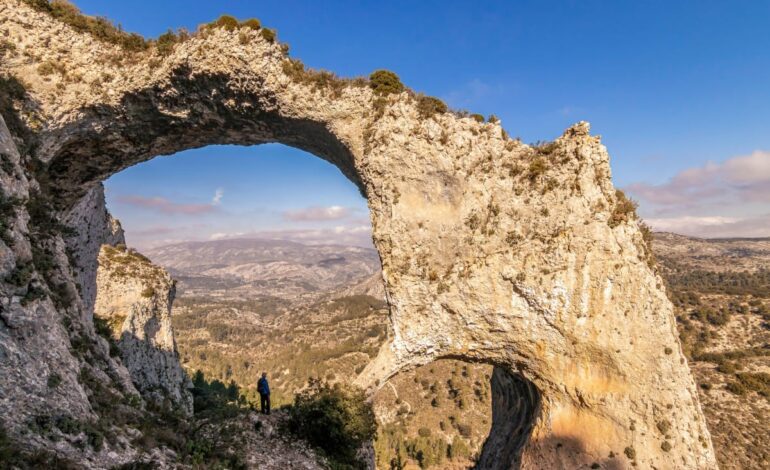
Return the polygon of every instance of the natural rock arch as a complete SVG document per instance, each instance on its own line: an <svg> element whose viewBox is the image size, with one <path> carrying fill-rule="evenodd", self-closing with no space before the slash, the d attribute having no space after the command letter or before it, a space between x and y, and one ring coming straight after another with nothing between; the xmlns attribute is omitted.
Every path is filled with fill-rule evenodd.
<svg viewBox="0 0 770 470"><path fill-rule="evenodd" d="M209 29L179 44L165 57L152 50L127 57L124 51L74 30L16 0L8 0L0 7L2 35L23 47L35 48L35 55L5 58L0 71L23 78L38 111L37 155L46 165L42 187L62 211L74 206L88 190L117 171L159 155L215 143L250 145L276 141L306 150L337 165L366 195L371 213L374 242L381 256L394 336L358 380L364 386L374 387L398 372L446 356L493 363L498 369L495 399L499 417L481 463L496 468L582 468L601 461L622 469L634 463L642 468L716 468L714 454L693 381L678 342L673 313L660 278L648 264L649 255L636 219L617 211L618 197L611 183L608 156L598 137L590 136L587 123L575 124L553 143L536 149L509 138L497 122L483 123L450 113L426 114L411 92L378 97L365 83L325 84L293 71L282 50L252 30ZM520 420L527 431L514 446L502 434L511 420ZM41 76L40 65L53 62L79 76L78 81L65 73ZM530 405L523 406L511 393L527 391ZM69 50L34 46L45 43L69 44Z"/></svg>

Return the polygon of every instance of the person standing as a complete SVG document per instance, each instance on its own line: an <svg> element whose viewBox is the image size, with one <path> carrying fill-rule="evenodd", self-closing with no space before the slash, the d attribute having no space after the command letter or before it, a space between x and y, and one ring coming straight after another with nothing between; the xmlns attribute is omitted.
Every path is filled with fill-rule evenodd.
<svg viewBox="0 0 770 470"><path fill-rule="evenodd" d="M269 384L267 378L267 373L263 372L261 377L258 381L257 386L257 390L260 396L261 406L261 413L270 415L270 393Z"/></svg>

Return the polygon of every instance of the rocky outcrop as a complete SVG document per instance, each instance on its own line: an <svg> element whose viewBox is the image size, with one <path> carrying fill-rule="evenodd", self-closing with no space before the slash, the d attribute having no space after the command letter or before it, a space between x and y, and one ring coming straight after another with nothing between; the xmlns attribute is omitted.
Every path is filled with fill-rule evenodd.
<svg viewBox="0 0 770 470"><path fill-rule="evenodd" d="M359 383L373 388L399 372L445 356L493 364L539 394L539 406L509 416L531 432L489 466L500 468L579 468L608 460L616 468L716 468L714 454L693 381L677 337L672 308L650 258L639 223L611 184L608 152L586 123L578 123L549 145L533 147L509 138L498 121L486 123L445 111L437 103L410 92L373 87L364 80L345 81L305 70L267 35L248 27L207 28L170 48L129 52L73 29L18 0L2 0L0 36L16 46L0 64L0 73L24 78L27 96L18 100L21 120L34 128L35 152L43 170L24 177L45 182L40 190L60 214L70 211L91 189L116 172L156 156L210 144L254 145L274 141L306 150L333 163L359 187L370 205L374 242L381 260L394 338L359 378ZM80 299L67 299L67 307L30 307L11 302L4 312L5 324L36 322L25 331L41 333L28 342L3 340L17 349L0 367L11 375L0 384L2 411L40 406L35 400L17 399L19 390L44 395L38 377L58 362L74 360L67 354L65 331L56 321L63 311L82 308ZM3 275L8 275L33 246L43 246L23 225L30 210L18 207L12 237L22 239L13 256L3 255ZM68 289L75 284L66 257L56 257L54 283ZM38 183L16 180L9 192L23 195ZM73 387L69 400L84 410L87 405ZM34 361L32 378L18 371ZM50 243L61 243L60 230L54 227ZM24 172L13 157L14 173ZM68 44L65 49L44 44Z"/></svg>
<svg viewBox="0 0 770 470"><path fill-rule="evenodd" d="M164 269L154 265L142 255L121 245L115 246L103 245L98 258L99 265L96 280L97 292L93 316L107 323L120 351L120 356L129 373L134 384L144 397L160 406L176 408L188 415L192 415L192 383L180 365L171 320L171 306L175 293L175 283Z"/></svg>
<svg viewBox="0 0 770 470"><path fill-rule="evenodd" d="M93 315L97 287L96 278L98 263L98 257L103 244L114 246L125 242L123 230L118 220L112 217L106 207L103 185L99 184L88 192L72 209L66 216L64 220L65 225L74 229L66 239L67 245L73 257L73 272L75 276L75 280L80 287L80 296L84 305L84 312Z"/></svg>

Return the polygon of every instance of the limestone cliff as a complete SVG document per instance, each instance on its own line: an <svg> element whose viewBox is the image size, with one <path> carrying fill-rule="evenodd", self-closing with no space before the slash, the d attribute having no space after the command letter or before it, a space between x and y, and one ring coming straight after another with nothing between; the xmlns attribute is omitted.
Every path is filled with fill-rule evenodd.
<svg viewBox="0 0 770 470"><path fill-rule="evenodd" d="M64 224L75 229L66 239L68 248L72 254L74 263L73 269L76 281L81 288L80 294L86 312L93 313L97 287L96 278L98 263L98 256L103 245L109 245L113 246L125 242L123 230L118 220L113 218L106 208L104 189L101 184L89 191L73 208L65 217Z"/></svg>
<svg viewBox="0 0 770 470"><path fill-rule="evenodd" d="M12 150L2 177L4 195L34 202L13 206L9 230L2 245L3 305L0 412L29 414L36 409L60 410L61 403L90 415L84 390L74 382L77 368L67 342L73 331L92 332L63 243L64 229L56 223L104 179L125 168L160 155L210 144L256 145L275 141L303 149L336 164L368 197L375 244L382 262L393 337L359 379L361 386L377 387L395 374L445 356L490 363L516 380L499 380L496 388L524 384L537 404L498 414L521 424L516 442L494 435L489 449L507 460L481 459L494 468L577 468L604 463L615 468L716 468L714 453L690 372L678 340L672 312L661 278L650 265L643 231L623 197L611 185L608 152L586 123L577 123L551 144L535 147L510 139L498 122L480 122L466 115L450 113L440 103L396 86L384 87L366 80L339 80L332 75L309 71L286 55L286 49L254 25L214 25L172 44L130 50L62 23L34 1L1 0L0 37L15 46L4 48L0 71L12 85L12 106L3 109L25 154ZM60 368L66 371L67 387L61 402L38 399L50 395L41 378ZM31 253L45 249L52 255L27 268ZM514 403L507 391L495 400ZM23 296L35 298L22 306Z"/></svg>
<svg viewBox="0 0 770 470"><path fill-rule="evenodd" d="M97 291L94 312L94 316L106 322L118 346L122 360L129 372L133 383L146 399L152 400L159 406L177 407L187 415L192 414L191 382L180 365L170 317L171 306L175 292L174 282L166 271L154 265L140 254L121 245L115 246L103 245L98 258L99 264L96 281Z"/></svg>

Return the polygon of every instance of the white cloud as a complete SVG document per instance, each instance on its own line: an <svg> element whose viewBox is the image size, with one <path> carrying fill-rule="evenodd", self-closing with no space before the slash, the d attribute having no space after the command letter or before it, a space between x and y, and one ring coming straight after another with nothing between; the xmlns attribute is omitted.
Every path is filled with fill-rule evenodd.
<svg viewBox="0 0 770 470"><path fill-rule="evenodd" d="M311 207L290 211L285 211L283 214L284 219L291 221L311 222L312 221L324 221L339 220L348 217L352 213L350 209L340 206L334 205L336 206L320 207Z"/></svg>
<svg viewBox="0 0 770 470"><path fill-rule="evenodd" d="M753 237L770 236L770 225L766 212L770 204L770 151L756 151L748 155L734 157L720 163L708 162L700 166L682 170L663 184L635 183L625 187L632 197L639 199L643 217L649 215L648 222L654 229L707 237L749 236Z"/></svg>
<svg viewBox="0 0 770 470"><path fill-rule="evenodd" d="M218 188L215 192L214 196L212 200L212 205L219 205L221 201L224 194L224 190L222 188Z"/></svg>
<svg viewBox="0 0 770 470"><path fill-rule="evenodd" d="M719 202L734 201L770 201L770 151L756 151L749 155L731 158L722 163L707 162L704 166L685 169L676 174L665 183L654 185L642 182L629 185L627 189L634 196L659 206L671 206L712 204L716 198Z"/></svg>
<svg viewBox="0 0 770 470"><path fill-rule="evenodd" d="M126 195L120 196L116 199L118 203L158 212L170 215L174 214L193 215L205 214L214 212L218 209L212 204L193 204L179 203L160 197L148 197L137 195Z"/></svg>
<svg viewBox="0 0 770 470"><path fill-rule="evenodd" d="M739 218L734 217L712 216L699 217L695 216L688 216L646 219L646 221L655 231L665 231L707 238L712 237L765 237L770 236L770 214L764 214L753 217Z"/></svg>

